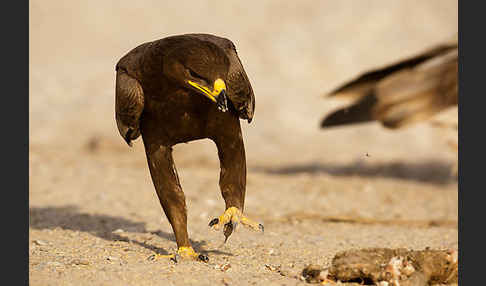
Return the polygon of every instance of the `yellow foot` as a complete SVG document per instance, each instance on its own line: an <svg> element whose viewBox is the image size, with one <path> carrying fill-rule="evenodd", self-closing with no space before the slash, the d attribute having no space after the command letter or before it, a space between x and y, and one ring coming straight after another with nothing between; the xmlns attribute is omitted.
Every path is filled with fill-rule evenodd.
<svg viewBox="0 0 486 286"><path fill-rule="evenodd" d="M208 256L207 255L196 253L192 247L179 247L176 254L172 254L166 255L156 254L149 256L148 260L157 260L163 258L168 258L173 261L178 262L179 259L190 259L204 262L208 262L209 260Z"/></svg>
<svg viewBox="0 0 486 286"><path fill-rule="evenodd" d="M230 207L218 218L214 218L209 224L209 226L218 231L222 227L223 227L225 238L225 243L228 238L239 223L253 230L263 232L264 228L262 224L257 223L249 219L245 216L242 213L238 208L234 207Z"/></svg>

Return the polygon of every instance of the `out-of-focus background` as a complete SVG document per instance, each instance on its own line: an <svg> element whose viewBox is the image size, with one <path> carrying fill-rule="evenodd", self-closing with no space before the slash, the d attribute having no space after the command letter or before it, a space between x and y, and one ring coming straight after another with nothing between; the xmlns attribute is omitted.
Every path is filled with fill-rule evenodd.
<svg viewBox="0 0 486 286"><path fill-rule="evenodd" d="M105 258L111 255L90 248L80 255L72 245L110 245L117 242L109 233L117 228L122 229L130 242L154 229L166 233L167 240L156 234L153 243L141 242L129 253L170 251L175 247L170 228L157 200L149 175L142 143L139 139L130 149L118 134L114 118L115 63L126 53L139 44L172 35L187 33L210 33L231 39L235 44L256 95L256 113L251 125L242 120L248 165L247 213L267 223L270 234L262 238L244 230L233 236L224 253L234 253L249 246L256 250L261 240L262 249L275 248L279 259L285 262L309 259L326 264L338 247L395 244L406 247L457 246L457 228L418 229L413 239L404 237L416 231L382 229L381 239L349 241L349 236L380 232L359 224L342 226L342 239L329 239L328 224L321 222L322 228L304 223L291 227L278 220L297 212L310 211L323 217L334 215L426 221L431 220L457 221L457 183L449 170L458 158L446 142L451 138L457 140L457 133L447 134L425 122L403 130L391 131L376 123L323 130L318 125L325 114L346 103L326 98L325 93L366 70L391 63L402 57L411 56L453 35L458 27L458 2L453 0L403 1L123 1L46 1L30 0L30 13L30 105L30 186L31 240L47 241L47 245L32 243L30 275L34 285L71 283L81 285L90 279L101 284L111 279L112 285L133 282L138 272L130 273L128 269L162 269L160 265L131 258L119 258L120 265ZM199 248L207 250L223 236L206 230L207 219L220 214L224 206L218 187L219 164L215 146L206 140L175 147L175 159L188 202L190 235L193 239L206 242ZM277 238L290 242L312 231L313 247L322 246L322 252L312 251L298 259L274 245ZM70 259L88 259L88 267L69 266ZM88 276L102 266L111 269L102 276ZM266 270L256 269L245 281L250 283ZM154 272L146 281L162 279ZM212 260L226 259L224 255L215 253ZM296 249L304 249L310 245L304 240ZM397 231L398 243L388 231ZM177 279L166 276L167 281L177 284ZM451 110L448 115L457 118L457 111ZM99 261L92 257L91 253L99 253ZM52 271L62 273L52 277Z"/></svg>

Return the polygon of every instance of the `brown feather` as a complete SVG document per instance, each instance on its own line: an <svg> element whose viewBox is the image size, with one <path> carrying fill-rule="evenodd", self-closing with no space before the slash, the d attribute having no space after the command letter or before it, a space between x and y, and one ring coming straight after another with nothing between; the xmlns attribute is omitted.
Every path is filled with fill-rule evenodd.
<svg viewBox="0 0 486 286"><path fill-rule="evenodd" d="M356 79L347 83L330 93L330 96L345 97L357 100L357 102L348 107L336 111L327 116L321 123L322 128L348 124L361 123L376 120L382 122L387 128L398 128L426 119L448 107L457 105L458 90L457 79L458 62L457 51L457 38L454 40L441 44L418 55L380 69L365 73Z"/></svg>
<svg viewBox="0 0 486 286"><path fill-rule="evenodd" d="M143 90L139 83L135 79L131 77L124 71L119 69L116 76L115 107L115 114L117 126L120 134L125 140L130 147L131 145L131 140L134 140L140 136L139 120L144 108L144 97Z"/></svg>

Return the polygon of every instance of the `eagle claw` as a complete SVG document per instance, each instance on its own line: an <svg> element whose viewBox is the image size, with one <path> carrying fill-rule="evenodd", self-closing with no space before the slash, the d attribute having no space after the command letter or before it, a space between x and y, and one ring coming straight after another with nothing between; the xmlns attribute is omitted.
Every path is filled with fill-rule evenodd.
<svg viewBox="0 0 486 286"><path fill-rule="evenodd" d="M209 259L207 255L203 254L199 254L198 256L198 260L202 261L203 262L208 263L209 261Z"/></svg>
<svg viewBox="0 0 486 286"><path fill-rule="evenodd" d="M225 240L224 242L225 244L229 237L236 228L237 224L237 222L232 222L230 221L224 225L224 229L223 231L225 238Z"/></svg>
<svg viewBox="0 0 486 286"><path fill-rule="evenodd" d="M264 232L264 228L262 224L259 224L249 219L245 216L242 213L238 208L234 207L229 207L220 217L212 219L209 223L209 226L215 230L219 230L223 226L223 233L225 237L225 243L236 228L239 223L253 230L258 231Z"/></svg>
<svg viewBox="0 0 486 286"><path fill-rule="evenodd" d="M178 263L178 262L180 259L181 258L179 254L175 253L177 254L174 254L174 255L170 257L170 260L174 262L174 263Z"/></svg>
<svg viewBox="0 0 486 286"><path fill-rule="evenodd" d="M215 225L219 223L219 219L218 218L214 218L214 219L210 221L209 226L209 227L213 227L211 226Z"/></svg>
<svg viewBox="0 0 486 286"><path fill-rule="evenodd" d="M196 260L198 260L202 262L207 263L209 262L209 257L207 255L203 254L199 254ZM180 262L181 256L177 253L170 257L170 260L174 262L174 263L178 263L179 260Z"/></svg>

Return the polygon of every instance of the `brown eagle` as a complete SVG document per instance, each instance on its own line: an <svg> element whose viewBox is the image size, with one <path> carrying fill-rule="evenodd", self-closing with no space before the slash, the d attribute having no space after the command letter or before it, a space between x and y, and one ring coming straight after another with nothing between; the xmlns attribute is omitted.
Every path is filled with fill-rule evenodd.
<svg viewBox="0 0 486 286"><path fill-rule="evenodd" d="M141 135L144 145L150 173L160 202L174 232L178 249L176 255L208 261L207 256L195 252L190 243L187 230L187 219L185 197L181 187L172 155L172 146L189 141L206 138L213 140L217 147L221 170L219 184L226 206L226 211L218 218L213 219L209 225L216 230L223 228L226 240L238 223L258 231L263 231L263 225L254 222L243 215L246 184L246 165L245 152L239 118L252 121L255 108L254 94L249 80L237 54L234 44L227 39L207 34L186 34L169 37L139 45L120 59L116 66L115 114L117 126L121 136L131 147L131 142Z"/></svg>
<svg viewBox="0 0 486 286"><path fill-rule="evenodd" d="M352 105L338 110L326 116L321 123L322 128L373 121L380 121L386 128L398 128L427 119L439 112L458 103L458 47L457 34L453 39L435 46L417 55L378 69L366 72L355 79L346 83L328 94L332 96L351 99L355 101Z"/></svg>

